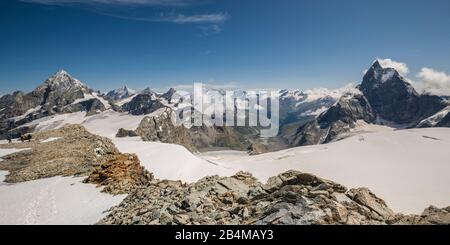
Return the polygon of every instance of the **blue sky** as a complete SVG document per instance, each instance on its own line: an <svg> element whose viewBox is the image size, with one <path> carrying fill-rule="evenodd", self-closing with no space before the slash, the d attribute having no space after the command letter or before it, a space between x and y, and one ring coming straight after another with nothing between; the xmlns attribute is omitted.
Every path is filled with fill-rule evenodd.
<svg viewBox="0 0 450 245"><path fill-rule="evenodd" d="M105 90L126 84L137 89L146 87L165 88L179 84L190 84L201 81L219 85L236 84L246 87L295 88L304 89L318 87L336 88L361 80L363 70L367 68L375 58L388 58L407 63L410 77L415 78L424 66L446 75L450 73L450 0L381 0L373 1L351 0L269 0L225 0L221 1L203 0L30 0L7 0L0 3L0 93L22 90L30 91L57 70L63 68L95 89Z"/></svg>

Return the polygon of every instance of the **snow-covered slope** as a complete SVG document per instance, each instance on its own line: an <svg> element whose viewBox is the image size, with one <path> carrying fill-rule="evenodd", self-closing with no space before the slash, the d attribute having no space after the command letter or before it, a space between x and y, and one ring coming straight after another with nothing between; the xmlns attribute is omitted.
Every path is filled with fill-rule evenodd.
<svg viewBox="0 0 450 245"><path fill-rule="evenodd" d="M385 130L374 133L362 134L329 144L301 147L255 156L249 156L236 158L234 154L218 152L204 155L205 159L212 160L232 169L237 168L253 173L255 177L265 181L269 177L287 170L292 169L310 173L336 181L349 187L355 187L364 186L368 187L388 203L395 211L409 213L418 213L431 204L443 207L450 203L450 159L448 153L450 146L450 128L429 128L425 129L397 130L399 131Z"/></svg>
<svg viewBox="0 0 450 245"><path fill-rule="evenodd" d="M219 174L223 176L229 176L234 174L240 170L234 169L205 160L193 155L184 147L179 145L154 142L144 142L139 138L117 138L112 141L121 152L128 153L133 153L137 154L143 166L155 175L155 177L160 179L181 180L187 182L194 182L206 176Z"/></svg>
<svg viewBox="0 0 450 245"><path fill-rule="evenodd" d="M52 178L44 179L14 184L0 183L0 225L29 225L33 224L48 225L67 225L94 224L106 215L105 211L111 207L117 205L124 199L126 195L113 196L105 193L101 193L101 189L92 184L88 184L80 183L84 178L60 177L54 177ZM0 172L0 176L5 174L7 172Z"/></svg>
<svg viewBox="0 0 450 245"><path fill-rule="evenodd" d="M24 125L27 126L36 125L36 131L42 131L60 128L69 124L81 124L89 131L94 134L110 138L114 138L120 128L128 129L132 130L136 129L139 124L144 117L149 115L134 116L127 113L120 113L112 110L108 110L92 116L86 116L86 112L81 112L62 114L55 115L39 119ZM160 110L153 113L156 114L160 113Z"/></svg>
<svg viewBox="0 0 450 245"><path fill-rule="evenodd" d="M126 195L113 196L105 193L101 193L101 189L92 184L85 184L80 182L85 178L60 177L56 177L25 182L13 184L3 182L8 171L0 171L0 225L12 225L35 224L47 225L58 224L69 224L73 225L86 224L94 224L106 215L105 211L111 207L118 204L124 199ZM28 149L0 149L0 157L20 151Z"/></svg>

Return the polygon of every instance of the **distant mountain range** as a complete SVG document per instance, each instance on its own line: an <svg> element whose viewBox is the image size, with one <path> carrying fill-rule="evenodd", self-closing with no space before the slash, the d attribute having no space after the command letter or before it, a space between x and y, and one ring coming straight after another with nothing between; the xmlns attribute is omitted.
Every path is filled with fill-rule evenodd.
<svg viewBox="0 0 450 245"><path fill-rule="evenodd" d="M173 126L169 118L159 116L163 111L167 113L185 107L192 107L191 102L186 100L186 92L179 92L172 88L164 94L157 93L148 88L141 91L136 91L124 86L104 94L95 91L63 70L57 72L30 93L24 93L19 91L0 97L0 138L17 137L25 133L33 132L34 128L30 122L41 118L59 114L85 112L87 117L109 110L136 116L144 115L150 118L158 118L148 125L149 120L143 121L135 133L148 140L158 140L164 142L181 144L192 150L204 147L217 146L246 148L252 146L259 149L270 148L271 144L277 144L275 148L326 143L336 140L355 129L360 122L399 128L428 127L450 127L450 104L447 98L419 93L393 68L384 67L376 60L363 77L361 84L334 90L316 89L306 91L292 90L280 90L280 123L281 127L279 135L274 141L264 141L265 147L255 146L263 141L258 140L258 127L194 127L188 130ZM236 106L242 105L247 91L236 91L237 99ZM206 86L206 95L215 90ZM159 128L164 128L163 132L159 132Z"/></svg>

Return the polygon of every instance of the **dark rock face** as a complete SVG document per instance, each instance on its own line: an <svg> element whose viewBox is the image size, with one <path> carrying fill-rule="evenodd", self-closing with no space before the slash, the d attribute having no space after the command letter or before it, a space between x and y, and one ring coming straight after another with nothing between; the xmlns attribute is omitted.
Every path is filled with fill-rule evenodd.
<svg viewBox="0 0 450 245"><path fill-rule="evenodd" d="M127 137L134 137L138 136L136 132L133 130L128 130L121 128L117 131L116 137L120 138Z"/></svg>
<svg viewBox="0 0 450 245"><path fill-rule="evenodd" d="M79 103L73 105L69 105L69 106L64 108L64 112L71 112L86 111L87 113L86 115L88 116L96 114L107 109L105 107L104 105L100 100L96 99L91 99L89 100L83 101Z"/></svg>
<svg viewBox="0 0 450 245"><path fill-rule="evenodd" d="M359 120L363 120L367 122L372 122L375 118L371 107L366 98L361 94L354 94L350 93L345 95L334 105L328 110L322 114L315 120L300 127L295 135L287 140L290 140L290 145L295 146L305 145L320 144L329 142L342 133L346 132L355 126L355 123Z"/></svg>
<svg viewBox="0 0 450 245"><path fill-rule="evenodd" d="M203 125L198 127L194 126L189 128L188 132L194 144L198 149L212 147L224 147L239 150L245 150L250 143L250 139L254 137L257 133L255 129L250 127L245 127L245 132L237 127L231 127L213 126L209 127L203 124Z"/></svg>
<svg viewBox="0 0 450 245"><path fill-rule="evenodd" d="M370 69L366 73L360 86L360 89L367 98L376 114L380 117L398 124L410 123L416 120L418 111L420 107L420 97L411 85L393 68L382 68L377 60Z"/></svg>
<svg viewBox="0 0 450 245"><path fill-rule="evenodd" d="M105 97L113 101L124 99L130 97L135 94L135 92L127 87L128 86L124 86L124 87L113 90L108 92Z"/></svg>
<svg viewBox="0 0 450 245"><path fill-rule="evenodd" d="M12 94L5 95L0 98L0 108L3 109L1 113L0 119L6 119L17 116L23 115L28 110L36 107L41 104L43 99L32 93L28 94L24 94L22 91L17 91Z"/></svg>
<svg viewBox="0 0 450 245"><path fill-rule="evenodd" d="M177 91L173 88L170 88L167 92L162 95L161 97L164 98L170 102L171 102L172 97L176 92Z"/></svg>
<svg viewBox="0 0 450 245"><path fill-rule="evenodd" d="M191 151L195 151L196 149L190 137L189 136L188 131L183 125L177 126L172 123L171 116L172 110L167 107L166 111L159 115L152 117L145 117L135 131L143 140L148 141L158 141L166 143L170 143L182 145Z"/></svg>
<svg viewBox="0 0 450 245"><path fill-rule="evenodd" d="M450 111L436 126L439 127L450 127Z"/></svg>
<svg viewBox="0 0 450 245"><path fill-rule="evenodd" d="M211 147L224 147L242 150L246 149L246 148L250 142L246 137L253 134L247 131L245 132L240 132L236 127L227 127L213 126L209 127L203 124L202 126L194 126L187 128L182 125L174 125L171 118L173 110L167 107L164 112L158 115L145 117L135 131L144 141L157 141L182 145L191 151L196 151L199 149ZM257 132L255 129L254 136Z"/></svg>
<svg viewBox="0 0 450 245"><path fill-rule="evenodd" d="M123 110L128 112L133 115L143 115L152 113L161 108L165 107L161 102L150 94L140 94L136 96L131 100L131 101L123 105L122 108Z"/></svg>
<svg viewBox="0 0 450 245"><path fill-rule="evenodd" d="M449 104L443 98L425 94L419 95L411 85L393 68L383 68L377 60L364 76L363 81L358 88L361 92L350 95L344 95L337 104L333 106L315 120L308 123L298 128L297 132L288 138L289 143L294 146L326 143L336 139L340 135L347 132L352 128L354 128L357 121L362 120L368 123L385 124L398 127L417 127L421 121L435 114L445 108ZM446 125L444 118L441 123L435 126L441 126ZM432 126L425 123L420 123L421 127L428 126Z"/></svg>
<svg viewBox="0 0 450 245"><path fill-rule="evenodd" d="M428 95L424 94L425 95L421 95L420 100L419 106L418 115L419 120L422 120L431 116L432 116L446 107L450 105L450 104L440 97L432 95Z"/></svg>
<svg viewBox="0 0 450 245"><path fill-rule="evenodd" d="M65 71L61 70L44 82L44 84L40 86L34 91L31 93L42 95L43 100L41 104L47 110L53 110L56 112L62 112L65 106L70 104L74 102L75 100L84 98L84 94L92 92L87 86L83 84L79 81L71 76Z"/></svg>

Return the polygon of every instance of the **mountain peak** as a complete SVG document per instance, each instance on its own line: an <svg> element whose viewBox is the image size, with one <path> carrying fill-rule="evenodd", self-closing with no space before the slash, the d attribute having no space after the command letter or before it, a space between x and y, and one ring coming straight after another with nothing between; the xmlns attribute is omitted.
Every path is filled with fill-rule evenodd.
<svg viewBox="0 0 450 245"><path fill-rule="evenodd" d="M114 100L118 100L127 98L135 94L136 92L128 87L127 85L124 85L121 87L110 91L105 95L109 98Z"/></svg>
<svg viewBox="0 0 450 245"><path fill-rule="evenodd" d="M376 70L380 70L383 69L383 68L379 59L376 59L373 63L372 67L370 67Z"/></svg>
<svg viewBox="0 0 450 245"><path fill-rule="evenodd" d="M69 75L70 77L70 74L66 71L67 70L61 69L54 74L56 75Z"/></svg>
<svg viewBox="0 0 450 245"><path fill-rule="evenodd" d="M57 87L63 86L61 87L80 87L87 88L86 85L77 79L71 76L66 70L62 69L61 69L55 73L49 78L44 82L44 84Z"/></svg>

